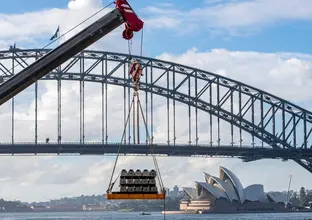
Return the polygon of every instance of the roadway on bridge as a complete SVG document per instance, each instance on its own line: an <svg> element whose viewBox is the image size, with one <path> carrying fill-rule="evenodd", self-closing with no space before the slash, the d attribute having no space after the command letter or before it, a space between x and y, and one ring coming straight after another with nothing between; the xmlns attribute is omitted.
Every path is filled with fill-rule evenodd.
<svg viewBox="0 0 312 220"><path fill-rule="evenodd" d="M228 146L224 145L220 146L200 145L178 145L154 144L154 154L161 156L192 157L237 157L249 161L265 158L279 159L292 159L308 157L312 157L312 150L308 149L275 149L267 147L235 146ZM56 143L13 143L0 143L0 155L38 155L42 154L77 155L116 155L120 143L110 143L106 144L98 143L88 143L82 144L78 143L64 143L60 144ZM122 144L120 148L120 155L151 155L151 148L145 144Z"/></svg>

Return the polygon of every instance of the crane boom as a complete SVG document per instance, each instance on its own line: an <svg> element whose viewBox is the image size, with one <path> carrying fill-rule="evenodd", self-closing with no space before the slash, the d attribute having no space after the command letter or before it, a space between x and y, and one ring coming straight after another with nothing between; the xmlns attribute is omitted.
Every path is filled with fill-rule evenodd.
<svg viewBox="0 0 312 220"><path fill-rule="evenodd" d="M126 0L116 0L116 8L93 23L44 56L27 67L11 78L0 86L0 105L1 105L10 99L59 66L81 51L83 50L124 23L125 23L125 29L123 33L123 37L128 40L132 38L134 31L139 31L143 28L143 23L134 12Z"/></svg>

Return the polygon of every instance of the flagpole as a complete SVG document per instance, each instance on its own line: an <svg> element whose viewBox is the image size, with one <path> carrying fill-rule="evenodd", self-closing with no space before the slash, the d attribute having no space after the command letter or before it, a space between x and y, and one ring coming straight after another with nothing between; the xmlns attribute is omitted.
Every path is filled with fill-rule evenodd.
<svg viewBox="0 0 312 220"><path fill-rule="evenodd" d="M58 31L59 29L57 36L58 40L57 38L57 47L60 46L61 42L60 44L61 40L61 36L60 38L61 34L61 33L60 29L61 31L60 26L58 26Z"/></svg>
<svg viewBox="0 0 312 220"><path fill-rule="evenodd" d="M58 26L58 30L57 37L58 38L57 41L57 46L58 48L61 44L61 38L63 38L59 36L61 36L61 30L60 26ZM61 63L58 68L59 71L61 71Z"/></svg>
<svg viewBox="0 0 312 220"><path fill-rule="evenodd" d="M61 138L62 140L61 133L61 117L62 113L61 108L61 71L62 69L60 64L57 69L58 71L57 84L58 102L58 134L57 141L58 139L58 144L61 144ZM57 47L59 47L61 43L61 37L60 26L58 26L57 39Z"/></svg>

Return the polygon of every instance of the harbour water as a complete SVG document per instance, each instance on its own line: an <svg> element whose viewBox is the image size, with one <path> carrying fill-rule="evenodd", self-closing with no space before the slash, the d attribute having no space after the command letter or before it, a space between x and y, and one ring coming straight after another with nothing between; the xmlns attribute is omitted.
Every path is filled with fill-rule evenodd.
<svg viewBox="0 0 312 220"><path fill-rule="evenodd" d="M130 212L123 213L117 212L64 212L62 213L6 213L0 214L0 220L129 220L138 220L142 219L147 220L160 220L164 219L163 215L159 213L153 213L152 211L150 216L143 216L138 214L140 213ZM199 220L203 219L207 220L267 220L265 219L274 220L312 220L312 213L283 213L277 214L273 213L267 214L232 214L228 215L226 214L204 215L184 215L180 214L174 215L166 215L166 220Z"/></svg>

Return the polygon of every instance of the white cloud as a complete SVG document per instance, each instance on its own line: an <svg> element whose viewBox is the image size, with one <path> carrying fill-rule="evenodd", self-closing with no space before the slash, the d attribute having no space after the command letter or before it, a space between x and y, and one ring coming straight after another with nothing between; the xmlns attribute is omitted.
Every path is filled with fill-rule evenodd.
<svg viewBox="0 0 312 220"><path fill-rule="evenodd" d="M63 34L92 15L100 10L102 5L101 0L73 0L68 3L68 8L64 9L55 8L38 11L28 12L21 14L0 14L0 28L7 30L0 34L1 39L0 44L0 49L6 49L15 42L17 43L17 47L27 47L31 46L38 47L42 47L48 44L50 37L52 37L57 27L60 26L60 33ZM81 25L71 31L62 38L63 41L68 39L89 25L97 19L106 14L114 8L110 6L86 21ZM112 42L116 42L115 36L118 32L118 39L120 39L122 26L120 27L117 32L107 35L102 41L105 46L110 50ZM53 48L56 44L49 46ZM118 45L127 45L121 43ZM116 48L117 44L113 47Z"/></svg>
<svg viewBox="0 0 312 220"><path fill-rule="evenodd" d="M171 24L175 24L178 29L184 32L185 30L193 31L195 27L197 31L202 31L208 27L212 28L221 29L228 31L232 34L246 34L258 31L265 26L274 24L278 22L293 20L312 20L312 2L308 0L273 0L250 0L248 1L207 1L207 4L197 8L191 8L188 10L179 10L177 6L172 6L172 8L159 7L155 6L146 8L146 13L152 14L152 16L162 18L157 20L155 28L160 26L172 28L172 26L168 26L167 21L172 20Z"/></svg>
<svg viewBox="0 0 312 220"><path fill-rule="evenodd" d="M192 66L212 72L218 72L225 76L233 79L256 87L285 99L298 102L311 100L312 96L308 91L312 84L311 75L312 77L312 63L308 55L293 54L285 56L285 54L273 53L264 53L248 51L229 51L225 49L214 49L208 52L198 52L195 48L180 55L174 55L166 53L162 54L158 58L184 64L185 65ZM290 90L287 88L293 88Z"/></svg>
<svg viewBox="0 0 312 220"><path fill-rule="evenodd" d="M97 8L102 6L102 1L100 0L71 0L68 4L68 8L71 9L78 9L93 8Z"/></svg>
<svg viewBox="0 0 312 220"><path fill-rule="evenodd" d="M93 157L2 157L0 163L1 167L0 174L1 187L0 192L3 197L9 199L21 199L29 201L55 198L63 196L74 196L80 194L104 193L107 187L113 158ZM219 49L203 52L193 49L182 54L174 55L168 53L160 54L158 58L196 67L201 69L218 73L268 91L290 100L309 102L311 98L311 55L286 53L265 53L237 51L230 51L223 49ZM244 164L235 160L187 158L160 158L159 162L165 185L171 187L176 184L183 186L190 186L196 180L203 180L203 171L217 175L218 165L223 165L234 171L242 181L244 186L254 183L264 183L267 190L283 188L290 172L303 182L294 182L293 188L298 189L304 182L306 187L312 187L310 175L301 167L293 163L283 163L279 161L269 162L265 161L252 163L246 168L241 168ZM71 1L67 9L53 9L31 13L0 16L0 26L7 31L0 33L0 46L10 44L12 39L22 43L29 42L32 38L49 39L58 24L61 24L61 30L67 30L96 11L100 1ZM78 82L63 82L62 98L63 114L62 120L63 140L72 141L79 141L79 87ZM39 86L41 90L39 104L39 140L44 141L46 137L50 137L51 141L56 141L56 103L57 98L55 82L40 82ZM86 84L85 103L86 140L101 141L101 84ZM16 140L23 141L34 141L34 103L24 101L33 97L32 88L15 97L19 105L15 107L16 124L15 130ZM109 138L116 141L120 138L123 125L123 89L114 87L108 86ZM154 122L155 126L155 141L164 143L167 139L166 108L164 98L155 98ZM101 50L127 51L127 44L120 36L120 28L90 48ZM178 142L185 144L188 140L188 109L184 106L177 103L177 119L176 134ZM11 133L10 103L0 106L0 137L2 141L10 141ZM121 157L117 170L130 167L143 169L147 167L152 168L152 158L140 157ZM199 135L201 143L207 143L209 139L209 127L206 114L200 113ZM169 17L156 16L152 19L163 19L167 26L172 27L178 25L182 21L174 17ZM228 10L238 2L225 5L214 6L229 17L233 16ZM223 130L222 139L228 141L228 127ZM262 176L258 175L263 169L271 171ZM192 125L192 141L195 140L194 125ZM216 24L227 26L227 22L223 20ZM298 18L300 10L293 14L292 18ZM236 25L249 25L245 23L237 20ZM173 139L172 126L169 140ZM264 1L258 1L258 4L269 4ZM290 1L280 7L288 7ZM176 17L180 12L172 12ZM259 21L254 17L253 22ZM142 93L142 100L146 99ZM274 16L269 13L265 15ZM194 109L192 115L194 120Z"/></svg>

